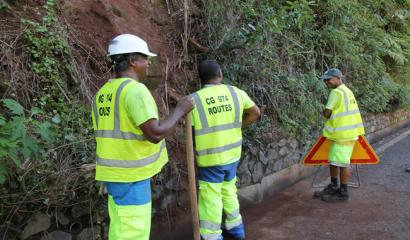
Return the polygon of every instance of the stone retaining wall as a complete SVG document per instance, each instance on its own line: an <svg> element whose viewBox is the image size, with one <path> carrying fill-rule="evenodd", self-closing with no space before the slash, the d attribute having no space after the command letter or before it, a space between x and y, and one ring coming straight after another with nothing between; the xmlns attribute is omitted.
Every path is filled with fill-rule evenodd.
<svg viewBox="0 0 410 240"><path fill-rule="evenodd" d="M366 135L367 139L371 142L377 141L378 139L388 135L390 131L394 131L396 127L397 129L409 123L410 117L410 110L398 110L390 113L368 114L364 114L363 119L366 130Z"/></svg>

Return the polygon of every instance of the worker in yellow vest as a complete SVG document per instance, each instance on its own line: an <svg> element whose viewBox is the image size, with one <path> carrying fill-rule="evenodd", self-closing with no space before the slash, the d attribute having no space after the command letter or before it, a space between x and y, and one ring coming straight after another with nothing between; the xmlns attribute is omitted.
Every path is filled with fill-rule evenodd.
<svg viewBox="0 0 410 240"><path fill-rule="evenodd" d="M233 86L222 84L223 77L221 69L218 63L212 60L206 60L199 63L198 72L203 85L202 89L192 94L195 104L195 109L191 112L194 131L195 154L198 167L199 189L199 204L200 234L204 240L221 240L225 235L237 240L245 238L244 227L239 209L239 204L237 196L236 179L237 167L241 156L242 136L242 127L246 127L257 119L260 115L260 110L245 92ZM222 215L224 211L226 218L222 227Z"/></svg>
<svg viewBox="0 0 410 240"><path fill-rule="evenodd" d="M321 197L323 201L330 202L341 202L349 200L348 187L347 185L350 174L350 159L352 155L354 146L359 136L365 133L361 116L356 99L352 92L342 81L342 73L338 68L333 68L326 71L321 78L331 90L323 115L327 120L323 132L323 136L331 140L332 142L329 154L329 163L331 182L322 192ZM338 179L340 175L340 187L338 187Z"/></svg>
<svg viewBox="0 0 410 240"><path fill-rule="evenodd" d="M108 192L108 207L110 219L109 240L148 240L150 235L151 217L151 195L150 178L159 172L168 161L168 157L164 138L172 133L178 121L193 108L193 100L189 96L180 100L175 110L165 119L160 121L156 104L150 92L144 84L139 82L145 78L149 63L148 56L157 56L149 51L147 43L139 37L129 34L123 34L114 38L108 46L108 56L113 63L115 78L108 80L95 95L92 108L92 117L96 140L96 180L104 182Z"/></svg>

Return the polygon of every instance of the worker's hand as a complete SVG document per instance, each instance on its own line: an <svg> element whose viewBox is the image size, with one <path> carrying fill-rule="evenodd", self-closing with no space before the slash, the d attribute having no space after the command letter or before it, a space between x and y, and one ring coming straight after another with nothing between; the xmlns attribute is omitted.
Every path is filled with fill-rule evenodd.
<svg viewBox="0 0 410 240"><path fill-rule="evenodd" d="M185 114L191 111L194 107L194 102L192 97L190 96L186 96L182 98L178 101L178 103L176 109L183 112Z"/></svg>

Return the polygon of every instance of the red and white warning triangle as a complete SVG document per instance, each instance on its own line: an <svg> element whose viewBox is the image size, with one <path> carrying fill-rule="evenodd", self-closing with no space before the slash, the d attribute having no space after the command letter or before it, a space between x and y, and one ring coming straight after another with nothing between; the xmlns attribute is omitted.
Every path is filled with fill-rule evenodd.
<svg viewBox="0 0 410 240"><path fill-rule="evenodd" d="M354 147L353 153L351 159L351 164L377 164L380 162L379 158L371 146L363 136L359 136L359 138L356 143ZM331 144L331 141L325 137L321 136L317 141L305 157L303 163L307 165L324 165L328 164L328 160L329 152Z"/></svg>

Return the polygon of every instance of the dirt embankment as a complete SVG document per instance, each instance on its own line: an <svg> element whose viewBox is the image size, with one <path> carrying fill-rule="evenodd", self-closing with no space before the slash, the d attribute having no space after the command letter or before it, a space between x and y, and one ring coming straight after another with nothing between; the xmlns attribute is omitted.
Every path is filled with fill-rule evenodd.
<svg viewBox="0 0 410 240"><path fill-rule="evenodd" d="M183 81L188 79L180 74L186 69L184 60L181 35L183 31L183 10L173 11L180 6L167 5L164 1L146 0L135 1L129 0L120 0L116 1L102 0L85 1L79 0L64 1L61 8L70 25L69 29L76 31L81 40L88 43L101 56L105 56L107 46L109 42L114 36L124 33L130 33L135 34L147 41L151 50L159 55L154 61L151 78L157 78L154 83L147 83L154 90L161 88L167 83L168 87L173 87L180 91L184 91L187 84Z"/></svg>
<svg viewBox="0 0 410 240"><path fill-rule="evenodd" d="M187 56L186 48L187 44L184 38L184 10L181 2L177 1L142 0L118 0L114 1L106 0L59 0L56 5L59 20L67 35L67 41L70 48L77 50L71 56L82 58L80 70L88 80L74 80L73 87L80 81L82 85L77 88L87 89L81 93L86 103L110 76L106 55L107 45L114 36L124 33L136 34L147 41L151 51L157 53L159 57L153 58L148 79L144 82L152 92L156 100L161 116L167 115L175 105L177 96L187 94L191 90L195 89L196 85L194 54ZM185 157L183 142L183 129L180 125L174 134L166 140L170 157L170 162L159 175L153 179L153 192L155 219L153 223L153 238L158 239L157 235L172 231L175 222L186 219L189 205L186 194L186 173L184 161ZM21 41L24 29L20 21L24 19L41 20L43 7L47 2L43 0L25 0L21 1L6 1L10 9L0 13L1 33L9 34L7 38L19 40L19 49L25 49L24 41ZM18 92L29 92L20 94L28 100L26 105L30 105L31 96L36 95L35 91L26 87L25 82L29 81L29 77L21 76L19 84L11 87L0 82L0 92L6 96L12 96L20 101ZM30 214L22 214L22 218L18 220L13 219L19 226L16 233L27 225L27 219ZM83 222L84 228L88 227L90 222L88 218ZM46 231L61 230L53 225ZM17 95L7 94L7 91L16 91ZM16 54L21 54L17 48L12 46ZM28 73L30 65L26 64ZM104 228L100 231L104 236ZM10 66L5 66L11 71ZM40 232L34 238L39 237ZM0 76L2 79L3 71ZM107 219L102 220L106 223Z"/></svg>
<svg viewBox="0 0 410 240"><path fill-rule="evenodd" d="M196 87L195 74L193 70L195 65L190 57L184 55L183 39L184 23L184 11L181 5L174 5L173 1L141 0L137 1L129 0L120 0L116 1L102 0L85 1L79 0L63 2L61 9L69 24L69 29L76 32L81 41L94 49L101 58L100 61L104 61L107 45L114 36L124 33L136 34L148 42L151 51L159 55L154 60L149 72L149 78L145 83L153 93L162 116L166 115L172 109L179 95L187 94L188 90ZM159 211L153 221L152 234L154 238L163 238L159 235L170 237L166 232L172 232L176 222L183 221L188 222L187 214L189 205L186 190L186 173L184 163L185 155L183 145L183 137L182 127L179 127L174 135L167 139L170 162L162 175L154 179L154 184L165 185L172 181L177 192L161 188L153 189L154 195L162 190L161 197L153 203ZM94 82L94 91L104 83L105 79L100 79Z"/></svg>

